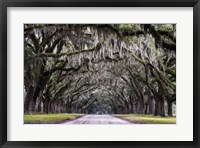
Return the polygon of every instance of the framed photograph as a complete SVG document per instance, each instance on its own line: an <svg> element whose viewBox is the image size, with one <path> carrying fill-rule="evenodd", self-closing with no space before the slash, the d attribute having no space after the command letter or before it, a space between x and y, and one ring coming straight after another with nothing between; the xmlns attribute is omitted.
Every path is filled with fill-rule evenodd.
<svg viewBox="0 0 200 148"><path fill-rule="evenodd" d="M200 0L165 0L161 1L153 0L110 0L106 1L102 0L93 1L89 0L58 0L26 0L7 0L0 3L1 10L0 67L0 118L0 147L41 147L45 146L60 147L155 147L199 147L199 114L199 67L199 63L200 7Z"/></svg>

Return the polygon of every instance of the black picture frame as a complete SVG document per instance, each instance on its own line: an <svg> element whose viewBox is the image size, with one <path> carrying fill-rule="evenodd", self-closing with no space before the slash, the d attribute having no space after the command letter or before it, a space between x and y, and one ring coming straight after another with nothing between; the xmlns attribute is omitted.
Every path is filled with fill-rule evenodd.
<svg viewBox="0 0 200 148"><path fill-rule="evenodd" d="M200 4L199 0L4 0L0 2L0 13L1 11L0 20L0 33L1 31L0 38L0 145L2 148L17 147L15 148L28 147L67 147L142 147L140 148L149 147L168 147L173 148L178 147L191 148L200 147L200 130L199 126L200 114L200 105L199 100L200 96L199 92L200 79L199 81L200 67L199 69L200 63L200 8ZM7 8L10 7L86 7L91 7L193 7L193 58L193 141L154 141L150 142L146 141L131 141L125 142L119 141L115 142L109 141L87 141L83 142L79 141L70 141L66 142L50 141L7 141L7 77Z"/></svg>

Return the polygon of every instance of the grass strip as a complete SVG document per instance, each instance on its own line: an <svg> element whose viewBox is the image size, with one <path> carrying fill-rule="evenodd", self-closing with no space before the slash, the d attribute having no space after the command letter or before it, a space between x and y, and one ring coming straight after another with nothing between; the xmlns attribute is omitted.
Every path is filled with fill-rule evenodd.
<svg viewBox="0 0 200 148"><path fill-rule="evenodd" d="M112 116L114 116L128 121L139 124L176 124L176 117L164 117L151 115L137 114L119 114L115 115Z"/></svg>
<svg viewBox="0 0 200 148"><path fill-rule="evenodd" d="M84 115L82 114L73 114L63 113L61 114L36 114L28 115L24 115L24 124L57 124L62 123L62 122L76 119Z"/></svg>

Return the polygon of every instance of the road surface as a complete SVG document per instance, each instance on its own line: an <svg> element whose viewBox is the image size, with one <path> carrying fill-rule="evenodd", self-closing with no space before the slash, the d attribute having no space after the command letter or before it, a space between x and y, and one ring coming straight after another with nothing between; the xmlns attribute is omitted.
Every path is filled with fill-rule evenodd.
<svg viewBox="0 0 200 148"><path fill-rule="evenodd" d="M117 118L110 115L87 115L82 117L81 117L78 119L71 121L69 121L61 124L133 124L129 122L122 119Z"/></svg>

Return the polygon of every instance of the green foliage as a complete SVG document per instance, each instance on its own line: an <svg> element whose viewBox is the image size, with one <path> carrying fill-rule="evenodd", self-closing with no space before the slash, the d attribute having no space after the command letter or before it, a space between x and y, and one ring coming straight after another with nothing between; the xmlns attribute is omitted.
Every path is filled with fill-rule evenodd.
<svg viewBox="0 0 200 148"><path fill-rule="evenodd" d="M120 31L130 31L142 29L141 28L139 24L114 24L113 26Z"/></svg>
<svg viewBox="0 0 200 148"><path fill-rule="evenodd" d="M156 23L155 28L158 32L158 30L169 32L173 32L174 31L173 28L174 30L173 25L169 24L157 24Z"/></svg>

